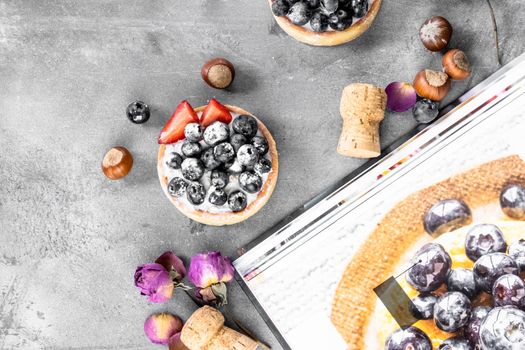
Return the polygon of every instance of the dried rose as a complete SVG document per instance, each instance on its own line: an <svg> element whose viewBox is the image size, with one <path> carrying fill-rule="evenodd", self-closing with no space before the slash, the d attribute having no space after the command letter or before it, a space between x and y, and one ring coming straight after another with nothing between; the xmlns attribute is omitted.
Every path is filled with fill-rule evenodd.
<svg viewBox="0 0 525 350"><path fill-rule="evenodd" d="M180 332L172 336L169 340L169 350L189 350L182 342L180 338L181 334Z"/></svg>
<svg viewBox="0 0 525 350"><path fill-rule="evenodd" d="M167 345L170 341L173 336L181 331L183 324L180 318L171 314L167 313L161 313L157 314L154 314L147 318L144 324L144 331L146 335L152 343L159 344Z"/></svg>
<svg viewBox="0 0 525 350"><path fill-rule="evenodd" d="M234 276L234 270L230 260L228 257L223 257L220 252L213 251L210 252L198 254L192 257L191 260L188 273L188 277L193 284L200 288L206 288L214 284L222 282L228 282L232 280Z"/></svg>
<svg viewBox="0 0 525 350"><path fill-rule="evenodd" d="M227 289L225 283L231 281L234 275L234 270L229 257L223 257L220 252L214 252L202 253L192 257L188 273L189 280L198 287L195 291L195 296L204 302L221 306L227 303Z"/></svg>
<svg viewBox="0 0 525 350"><path fill-rule="evenodd" d="M150 302L159 303L166 302L171 298L175 287L171 278L167 270L161 265L157 263L149 263L137 267L134 277L136 287L140 289L141 294L147 296Z"/></svg>
<svg viewBox="0 0 525 350"><path fill-rule="evenodd" d="M170 276L175 283L179 283L186 275L186 269L182 260L176 255L173 252L167 251L157 258L155 262L161 265L169 272Z"/></svg>

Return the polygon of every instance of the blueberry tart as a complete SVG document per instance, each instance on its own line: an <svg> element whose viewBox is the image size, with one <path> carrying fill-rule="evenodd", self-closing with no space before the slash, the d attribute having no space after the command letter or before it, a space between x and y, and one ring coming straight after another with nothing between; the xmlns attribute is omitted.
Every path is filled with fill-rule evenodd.
<svg viewBox="0 0 525 350"><path fill-rule="evenodd" d="M268 0L273 14L279 26L288 34L300 42L315 46L336 46L354 40L370 28L381 7L382 0Z"/></svg>
<svg viewBox="0 0 525 350"><path fill-rule="evenodd" d="M213 98L208 105L193 109L185 100L180 104L160 134L157 170L162 188L173 205L185 215L191 219L204 224L218 226L235 224L245 220L259 211L269 199L276 185L278 174L278 155L274 139L263 123L250 113L238 107L221 104Z"/></svg>
<svg viewBox="0 0 525 350"><path fill-rule="evenodd" d="M414 193L395 205L381 220L346 268L335 292L331 316L332 322L352 350L363 349L472 349L490 350L525 349L525 288L522 247L525 237L525 223L512 209L525 207L525 196L512 196L511 200L499 200L508 197L509 188L520 189L525 182L525 163L517 156L509 156L486 163ZM397 276L396 281L412 302L405 306L408 314L414 317L409 328L401 327L372 290L392 276Z"/></svg>

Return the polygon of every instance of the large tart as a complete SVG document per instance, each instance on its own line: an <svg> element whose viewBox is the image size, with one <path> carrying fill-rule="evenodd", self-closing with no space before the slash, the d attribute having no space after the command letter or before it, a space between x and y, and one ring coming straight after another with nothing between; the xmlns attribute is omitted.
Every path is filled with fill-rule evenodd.
<svg viewBox="0 0 525 350"><path fill-rule="evenodd" d="M463 268L472 270L475 263L467 254L465 246L467 236L474 226L481 224L491 224L499 227L508 245L515 244L525 237L525 221L514 219L504 214L500 205L502 191L511 184L518 184L522 186L525 182L525 163L516 155L489 162L461 174L454 176L411 195L400 202L386 214L348 265L336 290L332 310L332 322L348 344L348 349L386 349L385 344L393 333L400 329L399 325L374 292L374 289L392 276L398 276L396 280L408 297L412 299L420 294L407 280L405 271L410 270L415 256L421 248L430 242L441 245L451 258L451 269ZM436 205L452 198L468 206L469 218L453 222L443 230L438 230L429 235L429 227L424 220ZM446 339L461 335L464 327L455 332L441 330L433 319L418 321L412 325L424 332L429 339L433 349L437 349ZM492 306L492 295L482 291L471 297L471 306ZM432 290L432 294L439 297L447 292L447 284L443 282L438 289ZM525 348L525 338L517 345L516 349ZM525 334L525 321L520 327ZM443 349L452 349L455 347L443 347ZM483 349L494 348L486 345Z"/></svg>
<svg viewBox="0 0 525 350"><path fill-rule="evenodd" d="M193 109L185 101L179 106L159 137L160 145L158 155L157 170L162 189L172 204L188 218L204 224L218 226L235 224L247 219L256 213L267 203L275 188L278 176L278 155L275 142L271 134L262 121L238 106L222 105L212 98L209 105ZM233 123L240 117L256 126L256 130L245 132L247 126L243 124L245 135L241 135L234 130ZM196 176L194 169L184 166L191 161L199 168ZM186 143L190 143L197 148L195 156L191 147L183 148ZM187 132L198 130L191 140L187 139ZM250 160L252 156L256 156L254 163ZM227 136L222 135L221 131L227 131ZM218 135L211 129L218 130ZM199 190L195 196L195 188Z"/></svg>
<svg viewBox="0 0 525 350"><path fill-rule="evenodd" d="M329 26L321 31L314 31L310 21L313 16L309 18L309 22L302 25L294 24L289 15L276 15L276 11L273 11L274 18L280 27L289 35L301 42L315 46L334 46L344 44L357 38L370 28L378 13L381 6L382 0L365 0L367 12L361 17L357 17L354 13L350 26L345 29L334 30ZM327 10L322 0L317 2L319 7L315 9L310 9L310 14L318 12L328 17L336 13L337 10L342 10L342 4L351 2L350 0L344 1L339 1L339 8L336 7L332 10ZM277 0L268 0L271 7ZM343 9L348 12L352 12L349 6ZM308 1L302 0L298 2L311 3L316 1ZM296 1L292 2L288 3L297 3ZM352 13L348 16L352 17Z"/></svg>

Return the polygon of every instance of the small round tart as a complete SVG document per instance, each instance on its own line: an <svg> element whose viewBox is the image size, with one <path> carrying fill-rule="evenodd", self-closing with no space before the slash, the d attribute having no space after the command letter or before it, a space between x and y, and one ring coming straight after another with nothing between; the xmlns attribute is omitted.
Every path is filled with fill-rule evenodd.
<svg viewBox="0 0 525 350"><path fill-rule="evenodd" d="M525 237L525 221L510 220L503 213L499 203L501 191L509 184L525 184L525 163L517 154L485 163L416 192L403 199L387 212L353 257L345 270L334 295L331 317L332 322L347 343L349 350L368 349L384 349L386 338L400 328L373 290L392 276L400 276L395 279L411 299L419 294L406 280L406 273L411 267L410 262L423 245L431 242L440 244L450 256L452 268L463 268L472 269L474 263L467 257L465 249L465 239L467 231L474 225L484 223L497 225L502 232L508 246ZM433 320L415 322L414 326L423 331L430 339L435 350L446 339L455 335L440 330ZM472 306L485 305L490 301L489 295L482 292L472 300ZM464 203L469 208L461 211L459 206L450 206L451 200ZM439 295L447 291L444 284L432 293ZM429 212L442 214L434 216L426 216ZM435 205L446 203L447 208ZM433 232L433 237L426 231Z"/></svg>
<svg viewBox="0 0 525 350"><path fill-rule="evenodd" d="M294 24L287 16L277 16L272 13L279 26L290 36L303 43L315 46L335 46L343 44L356 39L369 29L376 17L381 6L382 0L369 0L369 8L367 13L362 17L355 20L347 29L340 31L333 30L329 28L327 31L317 32L312 29L309 23L303 26ZM277 0L268 0L270 7Z"/></svg>
<svg viewBox="0 0 525 350"><path fill-rule="evenodd" d="M182 155L181 147L185 140L181 140L173 144L161 144L159 148L157 167L158 174L162 189L173 205L188 218L207 225L219 226L236 224L245 220L255 214L267 203L273 192L277 182L279 165L276 144L270 132L262 122L250 113L236 106L224 105L232 113L233 120L240 115L249 115L256 119L258 124L257 136L265 138L268 144L268 152L263 156L259 156L271 162L271 169L261 174L262 182L260 190L255 193L248 193L242 190L238 184L240 172L231 173L221 168L220 170L226 172L228 176L228 184L223 189L229 199L231 193L239 191L245 194L247 198L245 208L239 211L231 210L227 202L222 205L214 205L209 202L210 194L215 188L211 183L211 170L205 169L204 173L197 181L205 187L205 198L204 203L197 205L190 202L185 195L178 197L170 195L168 191L168 184L175 177L183 178L180 169L176 170L171 169L166 163L170 153L175 152ZM193 110L199 115L203 112L206 106L201 106ZM206 152L206 147L211 148L201 139L202 152ZM188 184L193 181L184 179ZM253 171L252 167L244 170ZM229 127L231 133L231 122Z"/></svg>

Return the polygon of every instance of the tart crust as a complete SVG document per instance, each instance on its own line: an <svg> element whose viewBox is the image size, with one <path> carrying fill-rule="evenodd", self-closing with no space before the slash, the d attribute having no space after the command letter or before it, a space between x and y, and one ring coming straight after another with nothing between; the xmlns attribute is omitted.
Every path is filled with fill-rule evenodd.
<svg viewBox="0 0 525 350"><path fill-rule="evenodd" d="M343 31L329 31L317 33L303 26L294 25L286 16L279 17L272 14L280 27L290 36L303 43L315 46L334 46L344 44L357 38L369 29L377 15L381 6L382 0L374 0L371 5L366 15L355 22L348 28ZM268 0L270 8L274 0Z"/></svg>
<svg viewBox="0 0 525 350"><path fill-rule="evenodd" d="M381 331L373 327L373 319L378 299L373 289L399 271L399 267L409 258L405 256L407 252L414 251L431 238L425 231L423 225L424 214L436 202L450 198L462 199L473 210L498 202L500 190L505 185L511 183L525 184L525 163L517 154L489 162L440 182L410 195L395 206L385 215L352 259L344 272L335 293L332 308L331 320L348 345L349 350L366 349L376 349L367 345L367 336L379 340Z"/></svg>
<svg viewBox="0 0 525 350"><path fill-rule="evenodd" d="M250 203L245 209L239 212L213 213L191 208L185 205L175 198L169 195L167 191L168 179L164 174L163 163L163 157L166 149L166 145L160 145L158 154L157 169L161 186L165 194L173 205L186 216L195 221L208 225L217 226L230 225L242 222L258 212L264 206L271 196L275 188L277 182L279 166L276 144L271 134L264 124L257 118L250 113L241 108L230 105L224 105L233 113L250 115L257 119L259 130L267 140L269 145L269 152L271 156L272 168L256 199ZM207 106L202 106L194 109L196 112L202 112Z"/></svg>

